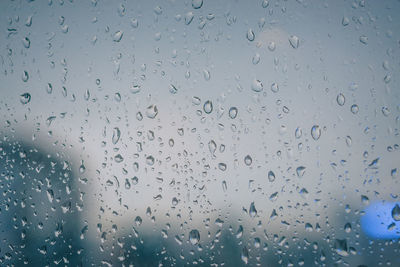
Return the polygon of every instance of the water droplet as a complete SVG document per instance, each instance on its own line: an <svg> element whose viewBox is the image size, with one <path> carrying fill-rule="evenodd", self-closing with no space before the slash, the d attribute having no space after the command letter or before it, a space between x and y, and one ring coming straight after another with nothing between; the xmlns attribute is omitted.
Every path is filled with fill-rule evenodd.
<svg viewBox="0 0 400 267"><path fill-rule="evenodd" d="M210 75L210 71L206 70L203 70L203 76L206 81L209 81L211 77Z"/></svg>
<svg viewBox="0 0 400 267"><path fill-rule="evenodd" d="M257 53L253 56L252 61L252 62L255 66L256 65L260 62L261 57L259 53Z"/></svg>
<svg viewBox="0 0 400 267"><path fill-rule="evenodd" d="M23 104L27 104L29 103L31 99L31 95L28 93L23 93L25 94L21 94L20 97L20 102Z"/></svg>
<svg viewBox="0 0 400 267"><path fill-rule="evenodd" d="M344 225L344 229L346 233L350 233L352 229L351 223L347 223Z"/></svg>
<svg viewBox="0 0 400 267"><path fill-rule="evenodd" d="M267 0L263 0L262 2L262 6L263 8L267 8L269 5L269 1Z"/></svg>
<svg viewBox="0 0 400 267"><path fill-rule="evenodd" d="M293 35L292 34L289 38L289 42L292 47L292 48L297 49L299 46L299 38L297 36Z"/></svg>
<svg viewBox="0 0 400 267"><path fill-rule="evenodd" d="M176 197L173 197L172 200L172 206L177 206L179 201L178 200Z"/></svg>
<svg viewBox="0 0 400 267"><path fill-rule="evenodd" d="M178 90L175 86L171 84L170 87L169 91L171 94L175 94L179 91Z"/></svg>
<svg viewBox="0 0 400 267"><path fill-rule="evenodd" d="M153 156L149 155L151 156L147 156L146 159L146 164L150 166L154 165L155 160Z"/></svg>
<svg viewBox="0 0 400 267"><path fill-rule="evenodd" d="M243 233L243 229L244 230L242 225L239 225L238 229L236 233L236 238L238 238L238 239L242 237Z"/></svg>
<svg viewBox="0 0 400 267"><path fill-rule="evenodd" d="M225 171L227 169L227 165L224 163L220 163L219 162L218 167L221 171Z"/></svg>
<svg viewBox="0 0 400 267"><path fill-rule="evenodd" d="M276 49L276 43L272 41L270 41L268 45L268 49L272 52Z"/></svg>
<svg viewBox="0 0 400 267"><path fill-rule="evenodd" d="M184 20L186 25L189 25L192 21L194 17L194 16L193 12L190 11L186 13L185 16Z"/></svg>
<svg viewBox="0 0 400 267"><path fill-rule="evenodd" d="M189 236L189 240L192 245L197 245L199 243L200 239L200 234L198 230L194 229L190 231Z"/></svg>
<svg viewBox="0 0 400 267"><path fill-rule="evenodd" d="M369 198L367 196L363 195L361 195L361 201L364 205L368 205L369 203Z"/></svg>
<svg viewBox="0 0 400 267"><path fill-rule="evenodd" d="M125 189L129 190L131 187L131 185L128 179L125 179Z"/></svg>
<svg viewBox="0 0 400 267"><path fill-rule="evenodd" d="M339 106L343 106L345 103L345 97L341 92L339 95L338 93L336 100Z"/></svg>
<svg viewBox="0 0 400 267"><path fill-rule="evenodd" d="M112 142L114 145L117 144L120 138L121 133L119 128L118 127L114 127L113 132L112 138Z"/></svg>
<svg viewBox="0 0 400 267"><path fill-rule="evenodd" d="M251 218L255 218L253 217L257 216L257 210L256 210L254 202L251 202L249 210L249 214Z"/></svg>
<svg viewBox="0 0 400 267"><path fill-rule="evenodd" d="M271 91L275 93L277 93L279 91L279 87L277 83L272 83L271 86Z"/></svg>
<svg viewBox="0 0 400 267"><path fill-rule="evenodd" d="M135 223L138 227L139 226L142 224L142 218L139 216L138 215L135 219Z"/></svg>
<svg viewBox="0 0 400 267"><path fill-rule="evenodd" d="M244 247L243 248L241 254L241 259L247 266L249 259L249 252L246 246Z"/></svg>
<svg viewBox="0 0 400 267"><path fill-rule="evenodd" d="M203 108L203 109L206 114L210 114L213 110L213 106L212 101L208 100L204 103Z"/></svg>
<svg viewBox="0 0 400 267"><path fill-rule="evenodd" d="M227 184L225 180L223 181L222 182L222 187L224 192L228 191L227 190Z"/></svg>
<svg viewBox="0 0 400 267"><path fill-rule="evenodd" d="M368 43L368 37L364 35L361 35L359 39L362 44L367 45Z"/></svg>
<svg viewBox="0 0 400 267"><path fill-rule="evenodd" d="M157 116L158 112L158 109L156 105L151 105L147 107L146 111L146 115L148 118L153 119Z"/></svg>
<svg viewBox="0 0 400 267"><path fill-rule="evenodd" d="M347 26L349 23L350 22L348 18L347 17L343 17L342 20L342 24L343 26Z"/></svg>
<svg viewBox="0 0 400 267"><path fill-rule="evenodd" d="M274 172L273 171L269 171L268 174L268 179L270 182L274 182L276 177L275 176Z"/></svg>
<svg viewBox="0 0 400 267"><path fill-rule="evenodd" d="M400 221L400 207L397 203L392 210L391 212L392 218L396 221Z"/></svg>
<svg viewBox="0 0 400 267"><path fill-rule="evenodd" d="M256 79L254 79L251 85L251 89L256 92L261 92L263 89L263 85L261 81Z"/></svg>
<svg viewBox="0 0 400 267"><path fill-rule="evenodd" d="M135 84L131 85L130 90L130 91L132 94L136 94L140 92L141 90L141 86L139 85L133 85Z"/></svg>
<svg viewBox="0 0 400 267"><path fill-rule="evenodd" d="M134 28L138 28L139 24L138 26L138 19L134 18L132 18L131 21L131 26Z"/></svg>
<svg viewBox="0 0 400 267"><path fill-rule="evenodd" d="M252 163L252 159L250 155L246 155L244 159L244 163L248 166L250 166Z"/></svg>
<svg viewBox="0 0 400 267"><path fill-rule="evenodd" d="M231 107L229 110L229 116L231 119L235 119L236 118L238 113L238 109L235 107Z"/></svg>
<svg viewBox="0 0 400 267"><path fill-rule="evenodd" d="M123 32L121 31L116 31L113 36L113 41L116 42L120 42L123 36Z"/></svg>
<svg viewBox="0 0 400 267"><path fill-rule="evenodd" d="M383 108L382 106L382 114L386 117L388 117L390 115L390 111L388 107L384 106Z"/></svg>
<svg viewBox="0 0 400 267"><path fill-rule="evenodd" d="M251 29L250 28L247 32L246 36L249 41L254 41L255 37L255 34L253 30Z"/></svg>
<svg viewBox="0 0 400 267"><path fill-rule="evenodd" d="M295 138L297 139L301 138L302 134L302 129L299 127L297 127L295 131Z"/></svg>
<svg viewBox="0 0 400 267"><path fill-rule="evenodd" d="M22 80L23 82L27 82L29 79L29 75L27 71L23 71L22 76Z"/></svg>
<svg viewBox="0 0 400 267"><path fill-rule="evenodd" d="M22 39L23 46L28 49L29 47L30 49L31 42L29 38L27 37L26 37Z"/></svg>
<svg viewBox="0 0 400 267"><path fill-rule="evenodd" d="M314 125L311 130L311 135L313 139L317 141L320 138L321 134L321 129L318 125Z"/></svg>
<svg viewBox="0 0 400 267"><path fill-rule="evenodd" d="M358 105L354 104L353 104L350 109L353 114L357 114L359 110L359 109Z"/></svg>
<svg viewBox="0 0 400 267"><path fill-rule="evenodd" d="M300 166L296 168L296 173L299 178L303 177L305 173L306 167L302 166Z"/></svg>
<svg viewBox="0 0 400 267"><path fill-rule="evenodd" d="M352 143L352 138L350 136L346 136L346 145L349 147L351 147Z"/></svg>
<svg viewBox="0 0 400 267"><path fill-rule="evenodd" d="M194 9L198 9L202 7L203 3L203 0L192 0L192 6Z"/></svg>
<svg viewBox="0 0 400 267"><path fill-rule="evenodd" d="M121 154L117 154L114 158L115 162L120 163L124 160L124 159Z"/></svg>
<svg viewBox="0 0 400 267"><path fill-rule="evenodd" d="M334 248L337 254L338 254L345 257L349 255L348 251L347 240L345 239L336 239L335 241Z"/></svg>

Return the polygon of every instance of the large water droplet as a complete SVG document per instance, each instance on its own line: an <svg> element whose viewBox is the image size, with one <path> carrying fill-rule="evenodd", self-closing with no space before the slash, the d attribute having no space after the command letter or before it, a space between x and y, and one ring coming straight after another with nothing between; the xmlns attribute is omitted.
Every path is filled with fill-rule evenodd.
<svg viewBox="0 0 400 267"><path fill-rule="evenodd" d="M197 245L199 243L200 239L200 234L198 230L194 229L190 231L189 236L189 240L192 245Z"/></svg>
<svg viewBox="0 0 400 267"><path fill-rule="evenodd" d="M251 218L255 218L253 217L257 216L257 210L256 210L254 202L251 202L249 210L249 214Z"/></svg>
<svg viewBox="0 0 400 267"><path fill-rule="evenodd" d="M338 95L336 100L339 106L343 106L345 103L345 96L341 93L339 94Z"/></svg>
<svg viewBox="0 0 400 267"><path fill-rule="evenodd" d="M116 42L120 42L123 36L123 32L121 31L116 31L113 36L113 41Z"/></svg>
<svg viewBox="0 0 400 267"><path fill-rule="evenodd" d="M30 102L31 98L31 95L28 93L23 93L25 94L21 94L20 97L20 101L22 104L26 104Z"/></svg>
<svg viewBox="0 0 400 267"><path fill-rule="evenodd" d="M147 107L146 111L146 115L148 118L153 119L157 116L158 112L158 109L156 105L151 105Z"/></svg>
<svg viewBox="0 0 400 267"><path fill-rule="evenodd" d="M299 178L303 177L304 173L305 173L306 167L302 166L300 166L296 168L296 173Z"/></svg>
<svg viewBox="0 0 400 267"><path fill-rule="evenodd" d="M252 159L250 155L246 155L244 159L244 163L248 166L250 166L252 163Z"/></svg>
<svg viewBox="0 0 400 267"><path fill-rule="evenodd" d="M237 117L238 109L235 107L231 107L229 110L229 116L231 119L235 119Z"/></svg>
<svg viewBox="0 0 400 267"><path fill-rule="evenodd" d="M114 145L117 144L120 138L121 133L119 128L117 127L116 127L113 129L112 142Z"/></svg>
<svg viewBox="0 0 400 267"><path fill-rule="evenodd" d="M203 109L206 114L210 114L213 110L213 106L212 101L208 100L204 103L203 108Z"/></svg>
<svg viewBox="0 0 400 267"><path fill-rule="evenodd" d="M255 34L253 30L251 29L250 28L247 32L246 36L249 41L254 41L255 37Z"/></svg>
<svg viewBox="0 0 400 267"><path fill-rule="evenodd" d="M194 9L198 9L202 7L203 3L203 0L192 0L192 6Z"/></svg>
<svg viewBox="0 0 400 267"><path fill-rule="evenodd" d="M274 182L276 177L275 176L274 172L273 171L269 171L268 174L268 179L270 182Z"/></svg>
<svg viewBox="0 0 400 267"><path fill-rule="evenodd" d="M397 203L392 210L391 214L393 219L396 221L400 221L400 207Z"/></svg>
<svg viewBox="0 0 400 267"><path fill-rule="evenodd" d="M279 87L277 83L272 83L271 86L271 91L275 93L277 93L279 91Z"/></svg>
<svg viewBox="0 0 400 267"><path fill-rule="evenodd" d="M248 264L249 258L249 252L246 246L244 247L243 248L241 254L241 260L246 264Z"/></svg>
<svg viewBox="0 0 400 267"><path fill-rule="evenodd" d="M299 38L297 36L293 35L292 34L289 38L289 42L291 46L295 49L297 49L299 46Z"/></svg>
<svg viewBox="0 0 400 267"><path fill-rule="evenodd" d="M254 79L251 85L251 89L256 92L261 92L263 89L263 85L261 81L256 79Z"/></svg>
<svg viewBox="0 0 400 267"><path fill-rule="evenodd" d="M318 140L320 138L321 134L321 127L320 129L319 125L314 125L313 127L312 125L311 131L311 135L314 140Z"/></svg>

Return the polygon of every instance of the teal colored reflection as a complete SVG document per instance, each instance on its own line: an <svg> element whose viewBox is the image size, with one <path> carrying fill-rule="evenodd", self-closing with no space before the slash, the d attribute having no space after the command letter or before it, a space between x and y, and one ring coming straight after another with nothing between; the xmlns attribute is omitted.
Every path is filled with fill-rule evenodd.
<svg viewBox="0 0 400 267"><path fill-rule="evenodd" d="M370 238L379 239L393 239L400 238L400 221L395 221L392 215L392 211L396 204L400 205L400 203L388 202L375 202L368 206L365 210L365 215L361 219L361 225L362 229Z"/></svg>

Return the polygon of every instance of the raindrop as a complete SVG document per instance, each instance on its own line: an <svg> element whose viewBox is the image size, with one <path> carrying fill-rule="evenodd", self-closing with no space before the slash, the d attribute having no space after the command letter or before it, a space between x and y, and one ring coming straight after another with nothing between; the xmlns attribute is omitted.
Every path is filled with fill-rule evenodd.
<svg viewBox="0 0 400 267"><path fill-rule="evenodd" d="M26 37L22 39L23 46L26 48L30 48L31 42L29 38L27 37Z"/></svg>
<svg viewBox="0 0 400 267"><path fill-rule="evenodd" d="M347 17L343 17L342 20L342 24L343 26L347 26L349 23L350 22L348 18Z"/></svg>
<svg viewBox="0 0 400 267"><path fill-rule="evenodd" d="M158 112L158 109L156 105L151 105L147 107L146 111L146 115L148 118L153 119L157 116Z"/></svg>
<svg viewBox="0 0 400 267"><path fill-rule="evenodd" d="M261 92L263 89L263 85L261 81L256 79L254 79L251 85L251 89L256 92Z"/></svg>
<svg viewBox="0 0 400 267"><path fill-rule="evenodd" d="M262 2L262 6L263 8L267 8L269 5L269 1L267 0L263 0Z"/></svg>
<svg viewBox="0 0 400 267"><path fill-rule="evenodd" d="M29 79L29 75L27 71L23 71L22 76L22 80L23 82L27 82Z"/></svg>
<svg viewBox="0 0 400 267"><path fill-rule="evenodd" d="M339 106L343 106L345 103L345 97L341 92L339 95L338 93L336 100Z"/></svg>
<svg viewBox="0 0 400 267"><path fill-rule="evenodd" d="M253 217L257 216L257 210L256 210L254 202L251 202L249 210L249 214L251 218L255 218Z"/></svg>
<svg viewBox="0 0 400 267"><path fill-rule="evenodd" d="M211 73L207 70L203 70L203 76L206 81L209 81L211 77L210 74Z"/></svg>
<svg viewBox="0 0 400 267"><path fill-rule="evenodd" d="M154 165L155 160L153 156L147 156L146 159L146 164L150 166Z"/></svg>
<svg viewBox="0 0 400 267"><path fill-rule="evenodd" d="M299 46L299 38L297 36L293 35L292 34L289 38L289 42L292 47L292 48L297 49Z"/></svg>
<svg viewBox="0 0 400 267"><path fill-rule="evenodd" d="M279 91L279 87L277 83L272 83L271 86L271 91L275 93L277 93Z"/></svg>
<svg viewBox="0 0 400 267"><path fill-rule="evenodd" d="M248 264L249 258L249 252L246 246L244 247L243 248L241 254L241 260L246 264Z"/></svg>
<svg viewBox="0 0 400 267"><path fill-rule="evenodd" d="M276 177L275 176L274 172L273 171L269 171L268 174L268 179L270 182L274 182Z"/></svg>
<svg viewBox="0 0 400 267"><path fill-rule="evenodd" d="M21 94L20 97L20 102L23 104L27 104L29 103L31 99L31 95L28 93L23 93L25 94Z"/></svg>
<svg viewBox="0 0 400 267"><path fill-rule="evenodd" d="M248 166L250 166L252 163L252 159L250 155L246 155L244 159L244 163Z"/></svg>
<svg viewBox="0 0 400 267"><path fill-rule="evenodd" d="M385 117L389 116L390 112L389 108L384 106L383 108L382 106L382 113Z"/></svg>
<svg viewBox="0 0 400 267"><path fill-rule="evenodd" d="M306 167L302 166L300 166L296 168L296 173L299 178L303 177L305 173Z"/></svg>
<svg viewBox="0 0 400 267"><path fill-rule="evenodd" d="M229 116L231 119L235 119L236 118L238 113L238 109L235 107L231 107L229 110Z"/></svg>
<svg viewBox="0 0 400 267"><path fill-rule="evenodd" d="M359 39L362 44L367 45L368 43L368 37L364 35L361 35Z"/></svg>
<svg viewBox="0 0 400 267"><path fill-rule="evenodd" d="M297 139L301 138L302 134L302 129L299 127L297 127L295 131L295 135L296 139Z"/></svg>
<svg viewBox="0 0 400 267"><path fill-rule="evenodd" d="M121 31L116 31L113 36L113 41L116 42L120 42L123 36L123 32Z"/></svg>
<svg viewBox="0 0 400 267"><path fill-rule="evenodd" d="M400 207L397 203L392 210L391 212L392 218L396 221L400 221Z"/></svg>
<svg viewBox="0 0 400 267"><path fill-rule="evenodd" d="M227 165L224 163L220 163L219 162L218 167L221 171L225 171L227 169Z"/></svg>
<svg viewBox="0 0 400 267"><path fill-rule="evenodd" d="M246 36L249 41L254 41L255 37L254 31L251 29L250 28L247 32Z"/></svg>
<svg viewBox="0 0 400 267"><path fill-rule="evenodd" d="M114 127L113 132L112 138L112 142L114 145L117 144L120 138L121 133L119 128L118 127Z"/></svg>
<svg viewBox="0 0 400 267"><path fill-rule="evenodd" d="M186 25L189 25L192 21L194 17L194 16L193 12L187 12L184 19Z"/></svg>
<svg viewBox="0 0 400 267"><path fill-rule="evenodd" d="M255 65L259 63L260 61L261 56L259 55L261 54L257 53L253 56L252 61L252 63Z"/></svg>
<svg viewBox="0 0 400 267"><path fill-rule="evenodd" d="M202 7L203 3L203 0L192 0L192 6L194 9L198 9Z"/></svg>
<svg viewBox="0 0 400 267"><path fill-rule="evenodd" d="M203 109L206 114L210 114L213 110L213 105L211 101L209 100L208 100L204 103L203 108Z"/></svg>
<svg viewBox="0 0 400 267"><path fill-rule="evenodd" d="M350 109L353 114L357 114L359 110L359 109L358 105L354 104L353 104Z"/></svg>
<svg viewBox="0 0 400 267"><path fill-rule="evenodd" d="M321 130L319 126L318 125L314 125L311 130L311 135L313 139L317 141L320 138L321 134Z"/></svg>
<svg viewBox="0 0 400 267"><path fill-rule="evenodd" d="M189 236L189 240L192 245L197 245L199 243L200 239L200 234L198 230L194 229L190 231Z"/></svg>
<svg viewBox="0 0 400 267"><path fill-rule="evenodd" d="M352 229L352 227L350 223L346 223L344 226L344 229L346 233L350 233Z"/></svg>

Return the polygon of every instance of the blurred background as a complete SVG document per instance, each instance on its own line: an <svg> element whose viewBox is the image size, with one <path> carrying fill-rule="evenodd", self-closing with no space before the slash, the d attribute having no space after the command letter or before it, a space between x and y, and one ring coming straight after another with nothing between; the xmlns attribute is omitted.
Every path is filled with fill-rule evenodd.
<svg viewBox="0 0 400 267"><path fill-rule="evenodd" d="M400 59L400 0L371 1L210 0L118 1L90 0L6 0L0 2L0 233L0 262L2 266L242 266L400 266L399 249L400 226L399 175L400 162L399 141L400 109L399 69Z"/></svg>

